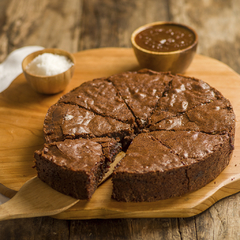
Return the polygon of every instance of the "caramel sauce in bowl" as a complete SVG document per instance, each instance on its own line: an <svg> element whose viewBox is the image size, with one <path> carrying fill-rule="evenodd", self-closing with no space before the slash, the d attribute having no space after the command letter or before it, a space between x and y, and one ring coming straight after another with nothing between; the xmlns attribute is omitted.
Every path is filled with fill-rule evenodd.
<svg viewBox="0 0 240 240"><path fill-rule="evenodd" d="M146 68L151 69L157 71L169 71L175 74L178 73L184 73L191 63L193 59L196 52L198 41L198 36L196 32L188 26L172 22L155 22L140 27L133 32L131 38L132 45L136 56L141 68Z"/></svg>

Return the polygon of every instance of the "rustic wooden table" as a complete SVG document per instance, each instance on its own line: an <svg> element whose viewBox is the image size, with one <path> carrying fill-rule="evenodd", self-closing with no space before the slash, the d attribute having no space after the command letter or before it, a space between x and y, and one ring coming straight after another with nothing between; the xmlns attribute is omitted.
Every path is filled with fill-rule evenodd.
<svg viewBox="0 0 240 240"><path fill-rule="evenodd" d="M118 1L110 0L59 0L0 0L0 63L4 60L9 53L18 48L30 45L39 45L45 47L55 47L67 50L73 53L87 49L106 47L131 47L130 36L133 30L143 24L155 21L176 21L193 27L199 33L199 42L198 53L215 58L225 63L240 74L240 35L238 26L240 21L240 2L236 0L227 1L221 0L188 1L158 0L122 0ZM240 239L239 227L240 223L240 192L218 202L202 213L194 217L188 218L132 219L86 220L59 220L48 217L10 220L0 222L0 239L115 239Z"/></svg>

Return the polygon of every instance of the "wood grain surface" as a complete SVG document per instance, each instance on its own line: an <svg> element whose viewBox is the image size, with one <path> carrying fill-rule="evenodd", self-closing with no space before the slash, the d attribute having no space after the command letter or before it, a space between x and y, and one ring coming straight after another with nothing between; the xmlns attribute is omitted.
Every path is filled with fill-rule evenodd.
<svg viewBox="0 0 240 240"><path fill-rule="evenodd" d="M240 34L239 30L240 10L240 2L236 0L206 0L202 1L194 0L190 1L182 0L177 1L171 0L130 0L104 0L100 1L94 0L41 0L0 0L0 62L4 60L10 52L21 47L31 45L40 45L47 48L56 47L64 49L74 53L86 49L106 47L130 47L130 36L132 31L141 25L155 21L176 21L193 27L199 33L199 40L198 53L207 56L220 60L240 74ZM60 220L47 217L11 220L0 222L0 239L6 240L13 239L102 239L218 239L240 239L239 227L240 223L240 193L221 200L202 213L194 217L184 218L118 219L94 220ZM46 105L45 100L40 100L40 105ZM17 115L21 118L22 112ZM31 143L32 149L35 143ZM27 106L32 107L29 102ZM37 131L32 133L38 135Z"/></svg>
<svg viewBox="0 0 240 240"><path fill-rule="evenodd" d="M30 166L33 165L33 152L42 146L44 141L42 131L43 123L48 107L52 105L65 93L79 85L85 81L101 77L106 77L116 73L138 69L138 64L131 48L102 48L98 49L86 50L74 54L76 63L74 75L67 89L63 92L59 94L50 96L37 93L31 88L22 74L3 92L0 95L1 114L0 121L0 134L7 137L0 139L1 153L0 168L4 171L0 176L0 182L13 190L17 190L37 172ZM227 66L219 61L206 57L197 54L185 75L192 76L203 80L220 91L231 101L236 115L237 121L235 143L235 149L229 165L216 179L203 188L199 190L181 197L148 203L122 203L111 199L112 187L112 183L110 179L101 185L94 194L90 201L80 201L71 208L55 216L56 218L67 219L93 219L98 218L102 219L113 218L141 218L164 217L189 217L200 213L208 208L218 200L240 191L240 127L238 127L238 120L240 117L240 100L238 96L240 89L240 76ZM41 201L41 194L44 195L44 185L40 195L36 193L34 198L29 199L29 204L32 200L32 214L28 211L22 211L20 216L34 216L35 202ZM42 215L48 211L51 213L50 209L46 208L49 204L42 205ZM15 206L21 208L22 205L17 206L18 200ZM45 105L39 104L44 100ZM49 191L46 185L46 194ZM29 143L34 143L31 147Z"/></svg>

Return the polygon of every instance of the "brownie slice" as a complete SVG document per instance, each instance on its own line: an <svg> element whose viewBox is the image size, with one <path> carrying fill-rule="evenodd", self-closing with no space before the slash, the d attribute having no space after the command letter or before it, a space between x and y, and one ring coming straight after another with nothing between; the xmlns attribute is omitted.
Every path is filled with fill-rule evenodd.
<svg viewBox="0 0 240 240"><path fill-rule="evenodd" d="M232 146L231 146L228 134L222 135L212 135L198 132L188 131L156 131L158 132L144 133L140 134L134 139L126 153L125 157L121 162L113 174L112 178L113 186L113 190L112 197L118 201L133 201L137 202L148 201L154 201L182 195L202 187L217 177L229 163L232 151Z"/></svg>
<svg viewBox="0 0 240 240"><path fill-rule="evenodd" d="M111 84L113 83L107 81L103 78L99 79L95 79L89 82L85 82L78 87L61 97L59 101L61 103L66 103L80 106L95 113L103 116L110 117L128 124L134 124L134 117L131 112L128 108L123 100L118 94L115 87Z"/></svg>
<svg viewBox="0 0 240 240"><path fill-rule="evenodd" d="M158 104L153 113L149 122L152 124L154 124L164 119L175 116L179 113L183 113L199 105L210 102L214 100L222 98L222 95L215 89L211 87L206 83L201 80L189 77L185 77L181 75L174 75L172 80L169 84L169 88L165 90L163 97L159 100Z"/></svg>
<svg viewBox="0 0 240 240"><path fill-rule="evenodd" d="M115 119L98 115L77 105L65 104L61 103L57 103L49 109L45 118L43 129L46 142L50 143L56 141L61 141L67 138L73 139L82 137L83 138L103 137L106 136L111 137L118 138L122 141L125 136L132 136L134 131L128 123L124 123Z"/></svg>
<svg viewBox="0 0 240 240"><path fill-rule="evenodd" d="M159 130L175 130L173 131L182 130L186 130L199 131L211 134L222 134L229 133L232 138L234 137L235 127L235 115L232 107L229 101L225 97L217 100L209 102L210 103L201 104L196 107L191 109L183 114L180 114L161 121L152 125L148 128L152 131Z"/></svg>
<svg viewBox="0 0 240 240"><path fill-rule="evenodd" d="M226 167L229 163L231 156L232 150L233 150L230 137L228 133L220 135L218 134L213 135L199 132L189 131L159 131L150 133L153 137L157 139L165 146L172 150L170 151L180 157L182 162L185 166L186 176L188 180L188 191L190 192L201 188L211 181L215 179Z"/></svg>
<svg viewBox="0 0 240 240"><path fill-rule="evenodd" d="M127 151L125 156L120 163L112 175L113 188L112 195L113 198L118 201L134 202L151 201L156 201L156 200L169 198L177 195L186 193L188 189L188 180L185 173L184 164L176 154L171 153L170 149L165 146L148 134L142 133L137 136L132 142Z"/></svg>
<svg viewBox="0 0 240 240"><path fill-rule="evenodd" d="M86 139L77 139L73 140L67 139L63 141L55 142L48 144L44 144L44 147L40 150L35 151L34 157L35 157L36 168L40 179L45 182L54 189L62 193L78 199L90 199L96 189L99 182L107 171L110 163L114 161L116 154L121 151L121 146L116 140L108 138L94 139L93 141Z"/></svg>
<svg viewBox="0 0 240 240"><path fill-rule="evenodd" d="M162 73L153 71L146 69L144 69L137 72L126 72L121 74L113 75L107 79L112 82L117 89L124 100L133 113L136 119L138 125L141 129L148 123L148 119L162 95L165 89L172 77L171 73Z"/></svg>

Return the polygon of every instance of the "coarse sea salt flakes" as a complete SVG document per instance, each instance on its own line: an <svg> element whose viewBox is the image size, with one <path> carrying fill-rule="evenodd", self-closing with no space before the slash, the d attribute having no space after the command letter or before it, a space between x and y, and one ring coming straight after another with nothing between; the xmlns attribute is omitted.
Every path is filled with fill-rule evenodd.
<svg viewBox="0 0 240 240"><path fill-rule="evenodd" d="M50 53L44 53L40 55L39 55L35 58L27 65L26 69L29 73L42 76L50 76L59 74L66 71L67 70L74 64L71 60L64 56Z"/></svg>

